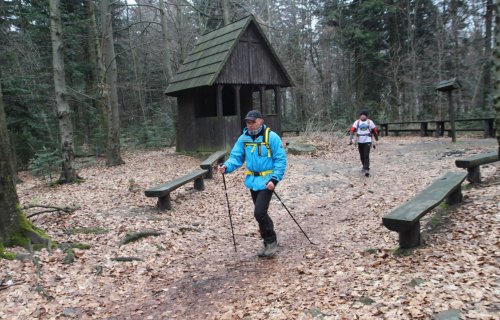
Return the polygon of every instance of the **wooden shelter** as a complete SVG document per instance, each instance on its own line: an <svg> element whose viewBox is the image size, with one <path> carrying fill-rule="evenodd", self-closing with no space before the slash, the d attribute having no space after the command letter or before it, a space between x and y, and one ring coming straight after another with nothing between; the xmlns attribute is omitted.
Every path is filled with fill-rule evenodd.
<svg viewBox="0 0 500 320"><path fill-rule="evenodd" d="M214 151L232 146L244 127L244 118L247 112L253 109L261 110L267 124L277 133L281 134L281 88L293 86L293 82L271 46L263 31L253 16L249 16L201 36L192 51L187 57L167 88L166 94L177 97L178 107L177 140L177 151Z"/></svg>

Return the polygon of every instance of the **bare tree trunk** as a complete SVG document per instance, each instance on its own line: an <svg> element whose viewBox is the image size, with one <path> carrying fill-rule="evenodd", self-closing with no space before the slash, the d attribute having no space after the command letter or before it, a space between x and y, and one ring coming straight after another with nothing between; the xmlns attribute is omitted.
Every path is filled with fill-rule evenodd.
<svg viewBox="0 0 500 320"><path fill-rule="evenodd" d="M167 84L171 81L172 74L170 59L170 47L168 43L168 32L167 17L166 15L167 11L163 0L159 0L160 12L161 19L162 37L164 47L164 51L162 55L164 62L164 67Z"/></svg>
<svg viewBox="0 0 500 320"><path fill-rule="evenodd" d="M416 19L411 11L412 9L408 3L407 8L407 18L408 22L407 31L407 35L409 44L408 49L409 50L408 54L410 58L411 64L411 79L412 83L410 85L411 91L409 92L411 101L408 105L408 112L409 118L407 119L411 121L415 120L420 112L420 100L418 86L420 85L418 77L417 56L415 40L415 30L414 26L416 25Z"/></svg>
<svg viewBox="0 0 500 320"><path fill-rule="evenodd" d="M89 59L93 67L92 72L92 76L94 80L92 87L96 96L95 104L100 113L99 125L99 129L103 131L107 131L108 108L107 105L108 98L107 96L108 92L105 88L105 69L103 61L100 38L97 27L96 17L93 0L87 0L87 14L89 23L88 27L89 41ZM98 141L97 146L104 145L103 141ZM100 154L101 148L95 150L97 155Z"/></svg>
<svg viewBox="0 0 500 320"><path fill-rule="evenodd" d="M59 8L60 0L49 0L50 12L50 25L53 59L54 84L56 97L57 111L62 157L63 160L60 181L67 183L75 182L77 176L75 171L73 133L73 126L71 121L69 104L67 98L65 75L64 57L63 50L61 17Z"/></svg>
<svg viewBox="0 0 500 320"><path fill-rule="evenodd" d="M1 86L1 80L0 82L0 209L0 244L8 246L11 244L11 235L16 232L19 227L19 222L18 209L19 203L16 190L14 174L13 168L11 163L9 135L8 137L7 125L3 102L3 98Z"/></svg>
<svg viewBox="0 0 500 320"><path fill-rule="evenodd" d="M459 28L460 20L458 14L458 0L450 0L450 11L452 22L452 31L451 29L453 40L453 48L454 52L452 53L453 59L452 64L453 62L453 76L458 78L459 74L460 58L459 35ZM457 95L456 106L455 111L457 115L460 114L462 103L460 92L458 92Z"/></svg>
<svg viewBox="0 0 500 320"><path fill-rule="evenodd" d="M272 42L273 44L272 33L271 34L272 27L272 20L273 22L271 15L271 7L270 0L266 0L266 12L267 18L266 16L267 29L268 33L267 36L271 44Z"/></svg>
<svg viewBox="0 0 500 320"><path fill-rule="evenodd" d="M491 94L491 83L492 79L491 70L491 60L492 50L491 46L492 36L492 26L493 14L494 8L492 0L487 0L486 3L485 26L484 52L483 73L483 90L481 108L483 110L490 110Z"/></svg>
<svg viewBox="0 0 500 320"><path fill-rule="evenodd" d="M132 29L128 28L127 32L129 48L130 48L130 54L132 58L132 68L135 80L135 84L134 93L138 94L134 97L138 101L141 112L141 115L143 120L143 124L146 129L144 130L147 140L147 136L149 131L147 127L148 126L147 122L146 109L145 109L143 93L142 91L144 87L144 85L139 77L138 70L136 54L133 49L133 45L131 35L131 30ZM131 24L130 23L129 18L129 10L127 6L126 13L127 21L127 25ZM170 78L167 74L166 79L167 84ZM142 9L139 6L138 10ZM167 55L164 52L163 56ZM164 1L161 0L160 3Z"/></svg>
<svg viewBox="0 0 500 320"><path fill-rule="evenodd" d="M100 7L102 20L103 46L102 54L103 56L103 64L105 68L105 84L103 90L108 97L107 106L107 126L108 130L107 141L106 166L114 166L123 164L124 162L121 157L120 148L120 132L119 111L117 87L117 74L116 57L114 47L114 43L112 23L112 15L109 0L101 0Z"/></svg>
<svg viewBox="0 0 500 320"><path fill-rule="evenodd" d="M223 16L224 26L229 24L231 23L230 18L230 0L222 0L222 6Z"/></svg>
<svg viewBox="0 0 500 320"><path fill-rule="evenodd" d="M500 156L500 2L496 0L495 21L495 38L493 54L493 62L494 68L493 77L494 81L493 86L493 103L494 103L496 118L495 116L496 135L498 143L498 150Z"/></svg>

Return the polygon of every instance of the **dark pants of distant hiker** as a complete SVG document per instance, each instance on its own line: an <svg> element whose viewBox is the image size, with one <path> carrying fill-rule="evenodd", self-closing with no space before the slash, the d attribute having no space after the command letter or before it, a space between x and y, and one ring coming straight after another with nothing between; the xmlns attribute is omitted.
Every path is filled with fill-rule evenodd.
<svg viewBox="0 0 500 320"><path fill-rule="evenodd" d="M370 162L369 157L371 145L371 143L358 143L358 147L361 161L363 166L363 170L370 170Z"/></svg>
<svg viewBox="0 0 500 320"><path fill-rule="evenodd" d="M274 230L273 222L267 212L268 210L270 201L274 191L272 191L265 189L264 190L256 191L251 190L251 194L255 207L254 212L254 216L257 221L259 225L260 233L263 239L265 244L269 244L276 241L276 234Z"/></svg>

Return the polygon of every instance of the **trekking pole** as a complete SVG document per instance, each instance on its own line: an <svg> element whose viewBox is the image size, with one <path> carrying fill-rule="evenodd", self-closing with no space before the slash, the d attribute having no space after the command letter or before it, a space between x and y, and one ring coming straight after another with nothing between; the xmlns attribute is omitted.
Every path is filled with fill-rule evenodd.
<svg viewBox="0 0 500 320"><path fill-rule="evenodd" d="M300 225L293 216L289 210L278 195L273 189L273 191L274 195L276 196L293 220L297 225L309 242L314 245L318 245L314 243L313 243L301 227Z"/></svg>
<svg viewBox="0 0 500 320"><path fill-rule="evenodd" d="M226 197L228 210L229 218L231 229L233 241L235 252L237 252L237 250L235 238L233 226L231 214L229 202L227 191L226 183L225 178L225 174L223 173L222 175L223 179L223 183Z"/></svg>

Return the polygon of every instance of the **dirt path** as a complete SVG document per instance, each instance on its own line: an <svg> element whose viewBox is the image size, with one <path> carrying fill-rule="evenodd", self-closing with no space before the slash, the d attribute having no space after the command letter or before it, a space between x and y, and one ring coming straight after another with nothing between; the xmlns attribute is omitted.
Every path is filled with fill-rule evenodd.
<svg viewBox="0 0 500 320"><path fill-rule="evenodd" d="M36 197L38 201L68 202L70 198L83 206L74 216L43 217L35 221L58 241L78 241L92 244L92 250L79 252L80 256L73 265L62 265L63 252L40 253L44 274L35 276L31 262L2 262L2 272L11 272L18 279L25 277L26 283L0 292L1 319L17 314L22 319L43 315L48 318L63 314L76 318L145 319L307 319L315 317L324 319L385 318L429 318L444 310L457 309L467 318L490 319L499 311L497 286L498 272L498 210L500 206L500 164L482 167L485 183L467 190L465 203L450 211L450 222L427 236L427 245L408 256L395 256L392 251L397 247L397 235L381 225L382 216L449 170L458 171L454 164L455 157L495 148L495 139L460 139L454 146L445 139L387 138L372 154L372 177L366 178L362 175L356 150L352 147L314 139L310 141L318 147L317 155L290 156L286 179L279 184L278 193L316 245L310 245L276 198L270 208L281 248L276 259L260 260L254 255L261 245L248 192L242 187L242 175L234 174L227 176L228 187L238 252L234 252L220 175L206 182L206 191L194 192L190 186L175 193L172 212L157 214L153 199L145 199L142 192L131 193L124 190L131 176L143 189L196 166L199 160L175 155L170 150L129 155L123 168L87 168L81 173L88 178L86 187L62 186L54 190L42 187L27 177L19 190L24 203ZM161 229L165 235L122 246L117 245L125 233L143 229ZM66 235L65 228L100 226L110 231L102 235L86 234ZM49 303L32 291L36 283L42 284L55 299ZM115 256L137 256L145 260L125 263L110 261Z"/></svg>
<svg viewBox="0 0 500 320"><path fill-rule="evenodd" d="M154 314L168 317L179 315L183 318L199 319L206 315L217 318L227 310L227 316L245 317L245 313L252 318L286 318L290 315L279 307L260 314L255 308L274 304L283 296L290 298L303 293L316 297L318 283L324 285L324 280L338 274L331 292L338 296L349 296L350 283L355 275L350 268L357 265L355 261L344 261L354 254L363 259L365 251L370 249L382 252L382 256L395 247L395 235L388 234L387 230L380 226L380 219L388 208L407 199L408 195L424 187L426 183L440 175L449 168L455 156L478 150L478 141L463 143L458 148L433 140L410 143L393 139L393 143L382 144L373 154L373 177L368 179L362 175L357 164L357 153L349 148L347 152L353 156L339 159L332 155L317 158L305 157L291 157L287 181L293 182L293 189L287 184L283 193L283 199L300 220L303 227L319 245L311 247L277 200L273 201L272 210L280 238L280 254L276 259L262 260L255 257L257 233L252 233L252 238L241 238L241 233L237 231L239 253L233 254L231 240L227 237L223 257L207 251L201 259L193 258L194 272L186 272L184 277L173 282L160 283L160 286L175 288L159 295L153 306ZM390 238L389 244L377 245L378 240ZM308 274L312 275L303 284L297 280ZM141 302L137 308L148 314ZM262 302L247 306L244 301ZM422 173L422 165L426 166L427 175ZM249 307L246 312L237 311ZM159 286L156 282L151 288ZM290 292L290 286L295 288Z"/></svg>

